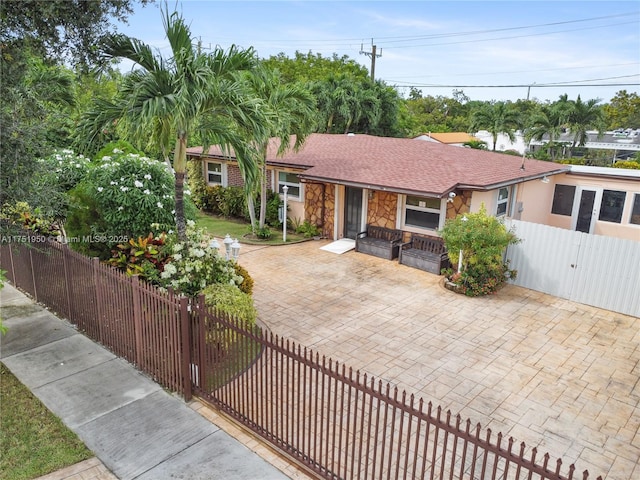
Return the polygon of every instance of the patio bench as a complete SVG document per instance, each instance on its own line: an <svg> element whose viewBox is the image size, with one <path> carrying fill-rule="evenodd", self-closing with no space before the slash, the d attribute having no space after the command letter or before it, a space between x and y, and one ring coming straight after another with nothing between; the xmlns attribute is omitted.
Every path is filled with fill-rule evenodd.
<svg viewBox="0 0 640 480"><path fill-rule="evenodd" d="M390 260L397 258L399 253L399 246L402 241L402 231L378 226L367 225L365 232L359 232L356 237L355 251L372 255Z"/></svg>
<svg viewBox="0 0 640 480"><path fill-rule="evenodd" d="M405 243L401 244L399 254L399 263L438 275L440 275L443 268L447 268L450 264L446 248L442 239L438 237L432 237L416 234L412 234L410 241Z"/></svg>

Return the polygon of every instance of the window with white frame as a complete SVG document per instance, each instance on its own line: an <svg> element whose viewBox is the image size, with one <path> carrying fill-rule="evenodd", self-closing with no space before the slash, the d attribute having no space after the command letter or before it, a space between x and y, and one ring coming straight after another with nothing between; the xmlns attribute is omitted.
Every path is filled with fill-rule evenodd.
<svg viewBox="0 0 640 480"><path fill-rule="evenodd" d="M441 199L415 196L406 196L404 216L404 226L433 230L440 228L441 210Z"/></svg>
<svg viewBox="0 0 640 480"><path fill-rule="evenodd" d="M551 213L559 215L570 216L572 215L576 187L571 185L555 184L554 194Z"/></svg>
<svg viewBox="0 0 640 480"><path fill-rule="evenodd" d="M225 186L225 165L220 162L207 162L207 181L208 185L218 185Z"/></svg>
<svg viewBox="0 0 640 480"><path fill-rule="evenodd" d="M278 192L283 195L283 187L286 185L288 188L288 192L287 194L290 199L292 197L300 199L301 197L301 184L298 175L293 173L280 171L278 174Z"/></svg>
<svg viewBox="0 0 640 480"><path fill-rule="evenodd" d="M496 212L496 216L503 216L508 214L508 209L510 198L510 188L504 187L499 189L498 194Z"/></svg>
<svg viewBox="0 0 640 480"><path fill-rule="evenodd" d="M622 215L626 196L626 192L611 190L603 190L602 200L600 208L599 220L608 222L621 223Z"/></svg>
<svg viewBox="0 0 640 480"><path fill-rule="evenodd" d="M631 224L640 225L640 194L636 193L634 196L634 200L632 204L632 209L630 219L629 221Z"/></svg>

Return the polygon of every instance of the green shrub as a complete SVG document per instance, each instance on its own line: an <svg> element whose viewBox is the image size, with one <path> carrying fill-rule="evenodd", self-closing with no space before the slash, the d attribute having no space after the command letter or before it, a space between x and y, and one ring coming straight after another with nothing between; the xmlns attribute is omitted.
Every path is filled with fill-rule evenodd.
<svg viewBox="0 0 640 480"><path fill-rule="evenodd" d="M242 282L237 285L240 290L245 293L249 295L253 295L253 290L254 282L248 271L241 265L236 262L233 264L235 271L236 275L243 278Z"/></svg>
<svg viewBox="0 0 640 480"><path fill-rule="evenodd" d="M241 291L238 287L233 285L219 283L221 284L210 285L202 291L205 297L205 301L206 305L212 307L217 311L227 315L241 322L246 326L252 326L256 324L257 314L252 297L248 294Z"/></svg>
<svg viewBox="0 0 640 480"><path fill-rule="evenodd" d="M636 169L640 170L640 162L632 160L627 160L629 161L620 161L616 162L613 164L613 168L632 169Z"/></svg>
<svg viewBox="0 0 640 480"><path fill-rule="evenodd" d="M208 188L202 174L202 163L198 160L189 160L187 163L187 181L188 187L191 192L191 197L193 202L197 208L206 211L211 211L211 207L208 202Z"/></svg>
<svg viewBox="0 0 640 480"><path fill-rule="evenodd" d="M219 188L217 200L218 200L218 208L223 216L228 218L231 217L243 217L246 203L244 190L239 187L232 186Z"/></svg>
<svg viewBox="0 0 640 480"><path fill-rule="evenodd" d="M265 223L273 227L280 227L282 224L279 219L279 209L281 202L280 195L276 192L268 189L267 196L267 206L265 218Z"/></svg>
<svg viewBox="0 0 640 480"><path fill-rule="evenodd" d="M69 192L70 200L70 212L65 225L65 230L68 238L71 242L70 247L74 250L91 257L98 257L104 260L110 257L111 251L111 246L105 242L81 241L85 239L98 239L101 232L105 232L108 228L100 213L98 204L96 198L91 195L88 184L81 183Z"/></svg>
<svg viewBox="0 0 640 480"><path fill-rule="evenodd" d="M273 234L272 233L271 229L267 226L260 228L256 228L256 236L260 239L267 240L271 238Z"/></svg>
<svg viewBox="0 0 640 480"><path fill-rule="evenodd" d="M320 230L318 226L309 222L310 221L306 220L301 224L296 227L295 232L301 234L306 238L311 238L320 235Z"/></svg>
<svg viewBox="0 0 640 480"><path fill-rule="evenodd" d="M509 264L503 261L503 253L507 246L519 242L514 233L508 230L502 222L495 217L488 215L483 204L479 212L462 214L453 219L448 219L441 233L445 244L449 253L449 257L453 265L458 265L459 259L459 252L462 251L462 267L460 271L450 277L450 280L459 285L462 292L469 296L484 295L495 292L510 278L515 278L517 271L509 269Z"/></svg>
<svg viewBox="0 0 640 480"><path fill-rule="evenodd" d="M26 202L16 202L14 205L6 204L0 210L0 220L6 222L4 226L10 225L15 228L27 230L46 236L57 236L61 234L61 230L59 225L56 220L43 214L39 208L34 209Z"/></svg>
<svg viewBox="0 0 640 480"><path fill-rule="evenodd" d="M99 161L106 156L111 156L116 150L119 153L144 155L144 152L136 149L133 145L128 142L124 140L118 140L113 142L110 142L97 152L94 158Z"/></svg>
<svg viewBox="0 0 640 480"><path fill-rule="evenodd" d="M122 270L129 276L137 276L153 283L157 284L164 269L165 264L169 261L168 248L166 248L166 234L155 236L151 232L146 238L138 237L138 239L130 239L125 243L118 244L114 250L112 256L106 263Z"/></svg>

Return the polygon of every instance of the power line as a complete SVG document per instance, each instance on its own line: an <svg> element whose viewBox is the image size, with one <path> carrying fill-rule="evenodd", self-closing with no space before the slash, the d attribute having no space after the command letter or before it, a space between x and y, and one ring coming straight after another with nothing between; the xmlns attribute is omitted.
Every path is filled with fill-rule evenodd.
<svg viewBox="0 0 640 480"><path fill-rule="evenodd" d="M531 33L532 34L510 36L496 37L484 39L477 39L449 42L432 43L424 44L410 45L388 46L387 49L408 48L426 47L448 45L456 45L461 44L485 42L533 37L537 37L546 35L595 29L630 24L638 24L638 21L629 21L620 23L572 29L563 30L551 32Z"/></svg>
<svg viewBox="0 0 640 480"><path fill-rule="evenodd" d="M573 67L553 68L529 70L503 71L487 72L457 73L451 74L458 77L465 76L473 76L500 75L520 73L534 73L545 72L560 71L584 69L604 68L609 67L632 66L640 65L640 62L626 62L628 63L608 64L589 65ZM437 77L441 75L437 74L431 74L429 75L410 75L403 77L395 77L398 78L409 78L416 79L430 77Z"/></svg>
<svg viewBox="0 0 640 480"><path fill-rule="evenodd" d="M417 87L424 88L428 87L431 88L517 88L532 87L536 88L541 87L541 88L564 87L607 87L630 86L640 86L640 83L616 83L594 84L568 84L558 83L556 84L520 84L498 85L465 85L443 84L425 84L421 85L417 84L409 84L397 85L400 87L407 88L412 87L419 88ZM389 83L394 83L393 81L389 81Z"/></svg>
<svg viewBox="0 0 640 480"><path fill-rule="evenodd" d="M610 80L614 80L618 79L636 77L640 76L640 74L635 74L629 75L583 80L578 80L563 82L556 82L540 84L536 83L530 84L517 84L495 85L470 85L428 84L418 85L408 82L398 82L391 80L386 80L390 83L403 84L398 86L429 87L469 88L509 88L532 87L548 87L571 86L635 86L640 85L640 82L636 83L599 84L583 83L581 82L586 82Z"/></svg>
<svg viewBox="0 0 640 480"><path fill-rule="evenodd" d="M640 14L638 11L610 15L557 22L555 22L494 29L475 30L460 32L438 34L420 35L396 36L389 36L375 37L380 41L385 41L385 43L395 43L415 40L434 39L463 36L484 34L544 27L563 25L632 16ZM362 37L327 39L308 39L303 41L309 44L313 43L326 44L329 46L352 46L354 42L362 42ZM288 44L299 44L301 40L277 39L264 39L257 42L266 42ZM608 26L616 26L631 23L637 23L637 21L631 22L616 23L602 26L587 27L586 29L597 28L602 28ZM562 33L566 31L576 31L571 29L569 30L560 30L552 32L547 32L547 34L556 33ZM401 48L399 47L386 47L389 48Z"/></svg>

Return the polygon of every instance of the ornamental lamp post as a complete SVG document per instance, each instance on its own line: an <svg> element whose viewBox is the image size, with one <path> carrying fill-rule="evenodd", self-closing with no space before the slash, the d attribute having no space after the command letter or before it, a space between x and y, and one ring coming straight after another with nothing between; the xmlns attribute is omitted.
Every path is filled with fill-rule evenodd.
<svg viewBox="0 0 640 480"><path fill-rule="evenodd" d="M216 238L214 237L209 243L209 248L213 249L213 250L219 251L220 245Z"/></svg>
<svg viewBox="0 0 640 480"><path fill-rule="evenodd" d="M223 243L225 248L226 260L230 260L231 254L231 246L233 242L229 234L226 234L225 239L224 237Z"/></svg>
<svg viewBox="0 0 640 480"><path fill-rule="evenodd" d="M285 184L283 187L284 198L283 215L283 242L285 242L286 244L287 216L287 194L289 187Z"/></svg>
<svg viewBox="0 0 640 480"><path fill-rule="evenodd" d="M241 246L236 237L231 245L231 252L233 260L237 262Z"/></svg>

